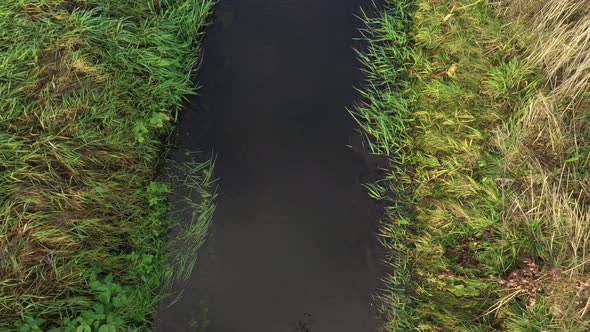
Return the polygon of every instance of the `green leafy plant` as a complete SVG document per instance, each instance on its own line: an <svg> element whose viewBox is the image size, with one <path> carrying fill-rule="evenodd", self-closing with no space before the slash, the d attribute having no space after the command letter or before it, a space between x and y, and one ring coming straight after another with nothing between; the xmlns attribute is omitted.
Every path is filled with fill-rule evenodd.
<svg viewBox="0 0 590 332"><path fill-rule="evenodd" d="M56 326L45 329L46 320L39 318L34 318L26 316L22 319L15 322L14 326L21 332L39 332L43 331L52 332L113 332L124 323L118 312L123 307L128 304L128 294L129 288L113 282L113 275L109 274L103 278L98 278L97 273L101 270L95 267L89 275L89 286L94 292L96 301L92 307L79 313L78 317L67 317L61 320Z"/></svg>
<svg viewBox="0 0 590 332"><path fill-rule="evenodd" d="M45 320L40 318L33 318L29 316L25 316L22 320L16 321L14 325L19 332L40 332L44 331L41 328L45 322Z"/></svg>

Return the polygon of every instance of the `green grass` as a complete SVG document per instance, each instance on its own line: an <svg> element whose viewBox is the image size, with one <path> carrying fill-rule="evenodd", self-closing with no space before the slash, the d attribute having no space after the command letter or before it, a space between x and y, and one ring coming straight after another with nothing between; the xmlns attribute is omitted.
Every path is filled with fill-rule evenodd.
<svg viewBox="0 0 590 332"><path fill-rule="evenodd" d="M357 54L364 65L366 81L365 90L361 91L364 102L358 105L352 114L362 128L372 153L389 156L390 172L388 176L377 182L366 185L372 199L388 201L381 226L379 235L388 251L386 261L391 265L392 273L385 282L388 287L381 294L381 309L387 320L387 328L393 331L408 330L413 327L412 294L413 285L410 258L405 243L409 230L409 225L412 214L408 207L412 205L411 187L412 183L409 173L411 165L408 159L413 144L410 136L412 117L406 96L406 67L411 61L409 30L411 25L410 4L402 1L396 2L391 1L386 4L383 15L377 18L363 17L366 23L363 35L368 44L366 50ZM407 197L401 201L400 197Z"/></svg>
<svg viewBox="0 0 590 332"><path fill-rule="evenodd" d="M371 197L388 202L379 234L389 252L390 276L380 297L389 331L558 331L583 331L589 327L587 272L588 226L586 141L588 116L570 109L584 110L588 103L587 84L579 73L575 82L550 75L561 71L543 67L551 64L534 58L544 56L542 45L524 38L534 13L520 16L521 30L499 18L486 1L405 1L389 0L381 18L365 18L368 49L359 54L367 73L363 101L353 113L361 125L373 152L390 157L388 175L367 187ZM560 66L569 61L580 61L581 56L555 59L555 51L551 60ZM570 95L564 94L556 81L579 88ZM573 20L562 14L556 20ZM578 49L587 49L587 44L579 44ZM495 2L496 7L511 6ZM538 37L546 35L540 28Z"/></svg>
<svg viewBox="0 0 590 332"><path fill-rule="evenodd" d="M169 273L165 263L163 238L168 231L168 185L155 180L154 170L162 152L161 141L172 128L171 124L185 95L192 93L191 74L198 57L198 36L213 3L207 0L165 0L141 1L98 0L78 1L56 0L7 0L0 3L0 114L0 325L1 330L15 329L13 322L18 322L22 331L61 326L64 332L87 325L97 330L101 326L123 330L143 330L149 325L162 281Z"/></svg>

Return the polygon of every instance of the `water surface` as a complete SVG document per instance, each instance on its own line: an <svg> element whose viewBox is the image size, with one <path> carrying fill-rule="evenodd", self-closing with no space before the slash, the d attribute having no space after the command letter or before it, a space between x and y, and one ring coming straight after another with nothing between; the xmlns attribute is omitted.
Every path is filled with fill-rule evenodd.
<svg viewBox="0 0 590 332"><path fill-rule="evenodd" d="M356 127L345 109L351 106L355 97L353 86L358 86L360 75L352 48L358 21L354 16L361 4L359 0L223 0L216 6L212 25L206 32L204 43L204 61L199 72L199 84L203 87L184 112L178 129L180 146L193 150L215 151L218 156L216 170L221 190L211 236L201 251L193 277L186 283L182 298L172 305L163 304L158 312L156 331L271 332L311 331L316 332L371 332L376 330L370 307L370 293L375 282L371 250L373 243L374 207L361 187L361 177L366 171L364 161L348 145Z"/></svg>

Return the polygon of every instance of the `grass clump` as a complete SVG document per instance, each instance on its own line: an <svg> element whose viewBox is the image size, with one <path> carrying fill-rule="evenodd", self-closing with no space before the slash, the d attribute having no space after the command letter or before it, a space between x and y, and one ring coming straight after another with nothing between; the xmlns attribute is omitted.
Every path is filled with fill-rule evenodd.
<svg viewBox="0 0 590 332"><path fill-rule="evenodd" d="M163 254L163 236L168 230L167 221L169 185L154 180L154 171L161 152L161 138L171 130L171 123L185 95L192 93L191 73L198 56L198 36L213 3L206 0L171 0L136 2L108 0L9 0L0 2L0 107L3 111L0 115L0 330L39 330L53 327L60 331L95 329L138 330L148 327L163 276L167 274Z"/></svg>
<svg viewBox="0 0 590 332"><path fill-rule="evenodd" d="M368 186L373 197L387 202L381 234L385 246L390 249L391 276L381 297L390 331L418 330L423 331L586 331L590 325L587 253L589 249L588 166L588 90L588 4L583 1L415 1L411 2L389 0L382 17L367 20L368 50L360 54L368 74L364 100L354 114L363 127L373 152L390 157L390 166L382 180Z"/></svg>

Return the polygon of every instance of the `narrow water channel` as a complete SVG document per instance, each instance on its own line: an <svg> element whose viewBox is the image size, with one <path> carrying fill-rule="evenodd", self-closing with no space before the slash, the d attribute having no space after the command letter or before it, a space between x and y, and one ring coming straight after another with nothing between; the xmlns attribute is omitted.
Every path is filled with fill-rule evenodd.
<svg viewBox="0 0 590 332"><path fill-rule="evenodd" d="M197 77L202 88L183 115L179 127L180 145L191 150L215 151L217 155L216 174L220 179L220 195L210 237L201 251L192 278L186 283L182 298L171 305L161 305L156 322L156 331L267 332L374 332L376 324L370 306L370 294L376 278L372 260L374 206L363 191L361 183L366 167L361 157L348 146L356 127L345 109L352 106L360 75L352 47L359 21L354 17L361 5L361 0L221 0L216 7L212 23L204 40L204 61Z"/></svg>

